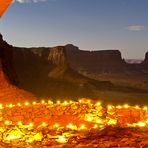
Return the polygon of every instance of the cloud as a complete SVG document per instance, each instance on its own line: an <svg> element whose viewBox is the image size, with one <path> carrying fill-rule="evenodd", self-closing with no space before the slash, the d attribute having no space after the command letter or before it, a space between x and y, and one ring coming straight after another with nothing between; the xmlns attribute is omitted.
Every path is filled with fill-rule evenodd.
<svg viewBox="0 0 148 148"><path fill-rule="evenodd" d="M127 30L132 31L143 31L145 28L145 26L141 25L129 25L127 28Z"/></svg>
<svg viewBox="0 0 148 148"><path fill-rule="evenodd" d="M48 0L13 0L13 3L15 3L15 2L23 4L23 3L27 3L34 2L32 3L42 2L46 2Z"/></svg>

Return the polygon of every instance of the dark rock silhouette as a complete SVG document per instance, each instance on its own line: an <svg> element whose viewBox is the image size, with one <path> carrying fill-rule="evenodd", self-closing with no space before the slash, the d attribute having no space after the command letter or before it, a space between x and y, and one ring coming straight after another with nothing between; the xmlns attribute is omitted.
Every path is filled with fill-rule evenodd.
<svg viewBox="0 0 148 148"><path fill-rule="evenodd" d="M143 64L146 64L148 68L148 51L145 55L145 60L144 58Z"/></svg>
<svg viewBox="0 0 148 148"><path fill-rule="evenodd" d="M20 89L13 85L13 84L17 84L17 77L14 68L12 64L12 52L11 48L7 48L10 47L5 41L4 42L1 34L0 36L0 103L6 104L7 103L12 103L17 104L19 102L31 101L36 100L36 97L30 93L22 89Z"/></svg>
<svg viewBox="0 0 148 148"><path fill-rule="evenodd" d="M16 75L12 62L13 55L12 57L13 52L10 47L13 47L9 45L8 46L7 42L4 41L2 36L0 33L0 56L3 67L3 70L9 78L12 84L16 84L17 82Z"/></svg>

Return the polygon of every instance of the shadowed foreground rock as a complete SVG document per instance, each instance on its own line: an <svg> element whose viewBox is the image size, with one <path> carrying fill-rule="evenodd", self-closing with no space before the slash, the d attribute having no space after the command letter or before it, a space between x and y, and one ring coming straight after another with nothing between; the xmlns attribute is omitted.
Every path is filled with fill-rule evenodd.
<svg viewBox="0 0 148 148"><path fill-rule="evenodd" d="M9 81L7 77L3 72L1 65L1 61L0 64L0 103L7 104L11 103L15 103L15 104L19 102L31 101L36 100L36 97L34 96L30 93L22 89L20 89L16 87L9 83Z"/></svg>
<svg viewBox="0 0 148 148"><path fill-rule="evenodd" d="M13 85L13 83L16 83L16 75L13 68L11 61L12 57L11 58L11 53L8 48L8 52L6 48L6 51L5 48L2 48L3 44L4 44L8 45L2 40L2 36L0 36L0 103L6 104L11 103L15 103L15 104L19 102L31 101L36 100L36 97L30 93Z"/></svg>

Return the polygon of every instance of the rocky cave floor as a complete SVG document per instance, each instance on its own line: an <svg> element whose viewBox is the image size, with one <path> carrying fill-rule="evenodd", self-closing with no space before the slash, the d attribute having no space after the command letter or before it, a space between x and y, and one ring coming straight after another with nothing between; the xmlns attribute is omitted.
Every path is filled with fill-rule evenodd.
<svg viewBox="0 0 148 148"><path fill-rule="evenodd" d="M69 101L71 102L66 101L62 102L58 101L55 104L51 101L38 103L34 102L31 104L27 102L23 104L19 103L16 105L11 104L5 105L0 104L0 148L49 148L47 147L56 148L148 148L148 107L130 106L126 104L122 106L115 106L109 105L105 107L99 102L95 102L88 100L83 99L78 102Z"/></svg>
<svg viewBox="0 0 148 148"><path fill-rule="evenodd" d="M100 131L101 130L95 130L84 132L78 132L74 133L78 136L74 136L68 139L66 143L59 143L52 139L46 137L41 140L43 141L38 141L30 143L19 142L16 140L8 144L1 142L0 144L0 148L15 148L19 147L34 148L42 148L40 147L46 148L50 147L55 148L147 148L148 146L148 129L130 128L108 127L104 129Z"/></svg>

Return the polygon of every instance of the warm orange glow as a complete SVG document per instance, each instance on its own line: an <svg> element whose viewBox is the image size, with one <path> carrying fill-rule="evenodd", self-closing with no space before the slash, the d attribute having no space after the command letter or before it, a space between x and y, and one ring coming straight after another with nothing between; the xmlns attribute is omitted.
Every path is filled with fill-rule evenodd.
<svg viewBox="0 0 148 148"><path fill-rule="evenodd" d="M35 124L31 123L29 125L30 127L34 127L32 126Z"/></svg>
<svg viewBox="0 0 148 148"><path fill-rule="evenodd" d="M98 125L96 124L92 127L96 129L97 127L98 129Z"/></svg>
<svg viewBox="0 0 148 148"><path fill-rule="evenodd" d="M0 105L0 109L3 109L3 105L1 103Z"/></svg>
<svg viewBox="0 0 148 148"><path fill-rule="evenodd" d="M13 106L13 104L9 104L9 108L12 108Z"/></svg>
<svg viewBox="0 0 148 148"><path fill-rule="evenodd" d="M12 1L13 0L0 0L0 18L6 10L9 5Z"/></svg>
<svg viewBox="0 0 148 148"><path fill-rule="evenodd" d="M46 127L47 125L46 121L45 123L44 121L42 124L43 127Z"/></svg>
<svg viewBox="0 0 148 148"><path fill-rule="evenodd" d="M48 104L52 104L54 103L50 100L48 100Z"/></svg>
<svg viewBox="0 0 148 148"><path fill-rule="evenodd" d="M21 121L18 121L18 125L23 125Z"/></svg>
<svg viewBox="0 0 148 148"><path fill-rule="evenodd" d="M114 107L112 105L108 105L108 110L110 110Z"/></svg>
<svg viewBox="0 0 148 148"><path fill-rule="evenodd" d="M86 126L83 124L81 124L79 129L82 130L86 129Z"/></svg>
<svg viewBox="0 0 148 148"><path fill-rule="evenodd" d="M45 104L45 100L42 100L41 103L44 104Z"/></svg>
<svg viewBox="0 0 148 148"><path fill-rule="evenodd" d="M17 106L21 106L20 102L19 104L18 102Z"/></svg>
<svg viewBox="0 0 148 148"><path fill-rule="evenodd" d="M148 110L148 109L145 105L145 107L143 107L143 110Z"/></svg>
<svg viewBox="0 0 148 148"><path fill-rule="evenodd" d="M57 124L56 122L53 126L53 128L58 128L59 126L58 122Z"/></svg>
<svg viewBox="0 0 148 148"><path fill-rule="evenodd" d="M10 123L10 121L6 120L4 123L7 125L11 124Z"/></svg>
<svg viewBox="0 0 148 148"><path fill-rule="evenodd" d="M139 122L136 124L140 127L145 127L147 125L143 122Z"/></svg>
<svg viewBox="0 0 148 148"><path fill-rule="evenodd" d="M62 103L58 100L57 103L58 104Z"/></svg>
<svg viewBox="0 0 148 148"><path fill-rule="evenodd" d="M72 130L77 130L77 126L72 124L73 123L71 123L66 126L66 127Z"/></svg>
<svg viewBox="0 0 148 148"><path fill-rule="evenodd" d="M137 104L135 107L136 109L140 109L140 108Z"/></svg>
<svg viewBox="0 0 148 148"><path fill-rule="evenodd" d="M2 132L7 136L0 139L8 143L16 140L24 141L27 143L32 143L35 141L42 141L43 137L42 130L48 133L48 129L49 130L55 133L52 135L48 134L48 138L54 139L58 143L67 143L69 139L74 136L73 133L83 133L91 131L99 131L111 126L112 127L117 127L148 128L148 118L147 106L141 107L137 105L135 106L130 106L126 104L122 106L120 105L116 106L110 105L103 107L100 102L95 102L84 99L78 102L66 100L63 103L59 100L54 104L50 99L47 104L43 99L40 103L34 102L32 103L26 102L23 104L17 103L17 105L10 104L6 105L0 104L1 113L0 115L1 123L0 132Z"/></svg>
<svg viewBox="0 0 148 148"><path fill-rule="evenodd" d="M100 120L99 118L96 122L96 123L101 124L102 122L101 118Z"/></svg>
<svg viewBox="0 0 148 148"><path fill-rule="evenodd" d="M99 106L101 105L101 102L98 102L94 105Z"/></svg>
<svg viewBox="0 0 148 148"><path fill-rule="evenodd" d="M68 101L64 101L64 105L68 105Z"/></svg>
<svg viewBox="0 0 148 148"><path fill-rule="evenodd" d="M125 103L124 108L129 108L129 106L130 105L126 104Z"/></svg>
<svg viewBox="0 0 148 148"><path fill-rule="evenodd" d="M29 102L25 102L25 105L28 106L29 104Z"/></svg>
<svg viewBox="0 0 148 148"><path fill-rule="evenodd" d="M34 102L33 101L33 105L36 105L38 103Z"/></svg>
<svg viewBox="0 0 148 148"><path fill-rule="evenodd" d="M67 141L67 139L63 136L58 136L58 139L56 139L57 142L62 143L66 143Z"/></svg>
<svg viewBox="0 0 148 148"><path fill-rule="evenodd" d="M121 109L123 107L119 105L115 107L118 109Z"/></svg>

